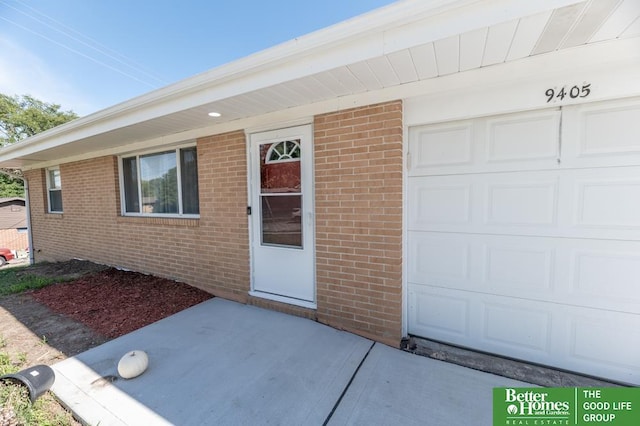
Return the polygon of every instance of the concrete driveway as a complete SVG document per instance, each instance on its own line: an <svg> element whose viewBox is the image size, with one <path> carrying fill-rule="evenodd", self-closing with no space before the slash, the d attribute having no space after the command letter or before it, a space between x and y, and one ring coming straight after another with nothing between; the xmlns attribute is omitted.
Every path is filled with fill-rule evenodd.
<svg viewBox="0 0 640 426"><path fill-rule="evenodd" d="M60 400L89 425L250 425L265 424L298 425L348 424L361 425L418 424L439 425L492 423L492 388L504 386L529 386L528 384L408 353L298 317L215 298L54 365L56 380L52 390ZM110 381L109 376L117 376L117 364L121 356L133 349L145 350L150 358L148 370L136 379Z"/></svg>

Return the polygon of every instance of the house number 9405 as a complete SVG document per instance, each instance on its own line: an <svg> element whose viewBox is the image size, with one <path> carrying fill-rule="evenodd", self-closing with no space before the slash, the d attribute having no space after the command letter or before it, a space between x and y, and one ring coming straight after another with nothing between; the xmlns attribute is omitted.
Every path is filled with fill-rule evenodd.
<svg viewBox="0 0 640 426"><path fill-rule="evenodd" d="M547 96L547 103L554 102L560 100L561 101L568 97L572 99L581 98L585 98L589 96L591 92L591 83L585 83L580 86L576 85L570 87L568 86L564 86L559 89L555 88L550 88L545 91L545 95Z"/></svg>

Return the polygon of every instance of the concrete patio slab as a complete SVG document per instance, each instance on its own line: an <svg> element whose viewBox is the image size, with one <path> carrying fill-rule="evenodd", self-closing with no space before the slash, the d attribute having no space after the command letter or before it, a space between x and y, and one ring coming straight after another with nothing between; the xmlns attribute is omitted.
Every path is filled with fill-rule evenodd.
<svg viewBox="0 0 640 426"><path fill-rule="evenodd" d="M413 354L382 345L376 344L368 355L330 420L329 425L419 425L442 426L474 424L481 425L492 425L492 388L497 387L533 387L533 385Z"/></svg>
<svg viewBox="0 0 640 426"><path fill-rule="evenodd" d="M366 339L307 320L263 309L215 298L170 317L54 365L56 381L52 389L56 396L84 421L92 425L152 425L169 424L192 425L221 424L322 424L372 344ZM149 368L142 376L128 380L120 379L111 383L102 377L117 376L117 364L121 356L134 348L148 352Z"/></svg>
<svg viewBox="0 0 640 426"><path fill-rule="evenodd" d="M462 424L491 424L492 388L498 386L531 386L524 383L415 355L304 319L251 306L215 298L54 365L56 380L52 389L58 398L86 423L92 425L260 425L264 424L297 425L349 424L358 425L417 424L441 425ZM122 355L134 349L145 350L149 356L149 369L136 379L109 381L117 375L117 364Z"/></svg>

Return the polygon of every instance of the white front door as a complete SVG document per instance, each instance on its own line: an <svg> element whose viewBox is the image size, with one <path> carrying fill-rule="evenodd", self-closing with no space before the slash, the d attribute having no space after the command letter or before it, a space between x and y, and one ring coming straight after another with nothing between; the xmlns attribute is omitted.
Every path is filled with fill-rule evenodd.
<svg viewBox="0 0 640 426"><path fill-rule="evenodd" d="M250 195L252 251L252 295L304 306L314 305L315 301L314 222L313 200L312 133L310 125L250 134Z"/></svg>

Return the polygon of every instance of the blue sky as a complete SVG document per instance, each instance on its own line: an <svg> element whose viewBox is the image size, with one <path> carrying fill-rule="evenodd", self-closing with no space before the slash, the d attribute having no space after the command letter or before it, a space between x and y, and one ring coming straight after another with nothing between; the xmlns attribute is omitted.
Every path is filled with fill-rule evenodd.
<svg viewBox="0 0 640 426"><path fill-rule="evenodd" d="M311 1L275 0L271 1L155 0L0 0L0 92L9 95L30 94L44 101L57 103L82 115L88 114L253 53L391 3L393 0L333 0Z"/></svg>

